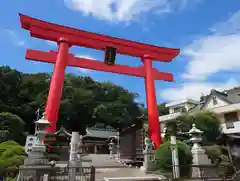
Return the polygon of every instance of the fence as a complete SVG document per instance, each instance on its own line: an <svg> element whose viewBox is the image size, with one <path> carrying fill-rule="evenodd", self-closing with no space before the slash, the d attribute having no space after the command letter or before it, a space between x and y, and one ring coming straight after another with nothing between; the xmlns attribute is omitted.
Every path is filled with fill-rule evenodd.
<svg viewBox="0 0 240 181"><path fill-rule="evenodd" d="M194 180L213 181L240 181L240 170L239 173L234 174L233 169L232 171L229 167L212 165L182 165L178 166L176 164L174 168L179 167L180 173L180 180L184 179L187 180ZM167 175L166 181L177 180L179 179L173 179L173 172L169 175ZM167 168L168 170L173 168L174 166L168 166Z"/></svg>
<svg viewBox="0 0 240 181"><path fill-rule="evenodd" d="M50 168L44 167L35 167L27 168L29 167L20 168L19 170L19 174L17 178L17 181L69 181L71 176L72 175L68 173L74 172L75 178L72 179L75 181L95 181L95 167L91 166L92 167L66 167L62 168L58 167L48 167Z"/></svg>

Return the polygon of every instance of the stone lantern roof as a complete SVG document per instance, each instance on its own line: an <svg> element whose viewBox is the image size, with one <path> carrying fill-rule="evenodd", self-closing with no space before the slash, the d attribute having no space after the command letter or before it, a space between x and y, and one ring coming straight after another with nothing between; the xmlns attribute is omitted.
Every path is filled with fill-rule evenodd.
<svg viewBox="0 0 240 181"><path fill-rule="evenodd" d="M36 121L35 120L35 124L40 124L45 125L43 124L47 125L52 124L47 120L45 119L45 115L47 114L43 113L43 117L40 119Z"/></svg>
<svg viewBox="0 0 240 181"><path fill-rule="evenodd" d="M193 129L189 130L188 134L192 135L195 134L201 134L204 132L199 129L195 127L197 126L194 124L192 124L192 128Z"/></svg>

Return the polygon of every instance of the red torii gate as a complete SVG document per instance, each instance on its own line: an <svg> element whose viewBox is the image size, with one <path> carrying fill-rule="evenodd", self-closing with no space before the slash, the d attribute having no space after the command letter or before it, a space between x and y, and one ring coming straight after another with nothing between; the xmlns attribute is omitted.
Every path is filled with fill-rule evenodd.
<svg viewBox="0 0 240 181"><path fill-rule="evenodd" d="M169 62L179 54L180 50L178 49L165 48L121 39L88 32L43 21L21 14L20 15L21 27L29 31L32 37L53 41L58 43L58 51L43 52L41 51L27 49L26 55L26 59L33 60L55 64L50 85L48 97L45 109L46 115L46 119L52 123L47 129L48 132L56 132L56 122L58 118L58 114L64 80L65 70L66 66L71 66L85 68L95 70L115 73L146 78L145 81L147 104L149 124L149 136L154 143L156 149L161 143L160 127L156 99L156 95L154 81L155 80L173 81L173 75L170 73L160 72L156 69L152 67L152 61L156 60L164 62ZM69 48L74 45L105 51L105 63L101 61L92 60L84 58L78 58L69 53ZM106 64L106 58L109 48L111 49L109 59L112 59L117 53L141 58L144 65L139 67L133 67L116 64Z"/></svg>

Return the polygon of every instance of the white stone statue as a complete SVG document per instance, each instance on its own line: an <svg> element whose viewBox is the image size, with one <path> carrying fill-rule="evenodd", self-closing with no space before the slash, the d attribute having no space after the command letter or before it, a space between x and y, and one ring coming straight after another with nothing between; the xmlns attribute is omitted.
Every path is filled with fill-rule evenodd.
<svg viewBox="0 0 240 181"><path fill-rule="evenodd" d="M145 149L143 150L148 151L152 151L154 143L155 142L151 141L149 137L145 137L144 143L145 145Z"/></svg>

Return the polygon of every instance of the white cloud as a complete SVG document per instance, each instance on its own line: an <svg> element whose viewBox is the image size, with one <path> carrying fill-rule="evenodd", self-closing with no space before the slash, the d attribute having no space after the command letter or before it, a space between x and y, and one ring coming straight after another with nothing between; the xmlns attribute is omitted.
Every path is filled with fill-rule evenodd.
<svg viewBox="0 0 240 181"><path fill-rule="evenodd" d="M74 68L74 69L82 73L88 73L92 72L92 70L78 67ZM95 60L96 59L89 55L78 55L80 54L76 55L76 57L82 58Z"/></svg>
<svg viewBox="0 0 240 181"><path fill-rule="evenodd" d="M141 14L148 13L148 12L155 13L160 13L158 14L173 12L181 10L185 8L190 3L194 3L202 1L200 0L64 0L65 4L70 8L76 11L80 11L85 15L91 15L103 20L114 21L127 21L132 20Z"/></svg>
<svg viewBox="0 0 240 181"><path fill-rule="evenodd" d="M183 53L189 60L188 65L186 71L181 77L192 80L205 80L211 75L218 72L223 71L234 71L240 68L240 50L239 52L240 46L240 10L231 16L226 22L220 22L215 25L210 29L212 33L211 35L202 37L198 40L196 40L191 44L185 47Z"/></svg>
<svg viewBox="0 0 240 181"><path fill-rule="evenodd" d="M169 88L164 90L160 92L160 96L164 99L170 101L180 100L188 98L191 98L195 100L199 101L199 96L200 98L201 94L206 95L210 93L211 89L215 89L221 91L233 88L234 87L239 85L239 82L234 79L230 79L225 82L220 82L222 83L216 82L197 82L185 83L181 85L177 88Z"/></svg>
<svg viewBox="0 0 240 181"><path fill-rule="evenodd" d="M46 40L46 42L49 46L56 47L57 47L57 43L53 41Z"/></svg>
<svg viewBox="0 0 240 181"><path fill-rule="evenodd" d="M239 75L240 65L240 10L231 16L227 21L218 23L213 26L210 30L210 35L201 37L185 47L183 51L183 55L189 60L186 70L181 76L185 79L191 80L189 81L178 86L178 87L161 90L160 95L163 98L170 101L188 98L199 100L200 94L209 94L211 89L215 89L221 91L232 88L236 86L239 86L240 82L235 79L237 78L232 78L229 76L227 81L217 82L209 82L208 80L209 76L218 73L229 73L229 75Z"/></svg>
<svg viewBox="0 0 240 181"><path fill-rule="evenodd" d="M7 35L8 33L9 39L15 46L20 46L21 47L25 45L25 42L19 38L19 37L15 31L8 29L6 29L4 30Z"/></svg>

